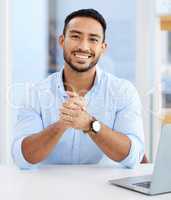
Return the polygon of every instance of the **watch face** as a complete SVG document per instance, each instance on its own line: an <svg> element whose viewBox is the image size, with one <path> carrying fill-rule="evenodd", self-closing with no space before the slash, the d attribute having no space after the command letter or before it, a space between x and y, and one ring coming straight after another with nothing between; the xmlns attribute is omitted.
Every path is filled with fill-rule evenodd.
<svg viewBox="0 0 171 200"><path fill-rule="evenodd" d="M101 125L99 121L94 121L92 125L93 131L95 131L97 133L100 131L101 127Z"/></svg>

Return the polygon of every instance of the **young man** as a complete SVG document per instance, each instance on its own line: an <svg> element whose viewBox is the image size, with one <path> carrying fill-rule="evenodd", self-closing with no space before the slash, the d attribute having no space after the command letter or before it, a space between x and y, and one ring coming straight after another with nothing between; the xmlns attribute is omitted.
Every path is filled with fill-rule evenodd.
<svg viewBox="0 0 171 200"><path fill-rule="evenodd" d="M12 147L12 153L14 161L22 168L30 168L44 164L85 164L98 163L105 153L111 160L117 161L127 167L133 167L141 161L144 154L144 142L141 112L141 104L136 90L130 82L118 78L101 70L97 65L99 59L106 49L105 37L106 23L102 15L95 10L91 9L83 9L74 12L66 17L63 33L59 39L60 46L63 48L64 62L64 68L60 71L50 76L44 81L32 88L31 93L32 102L20 110L17 123L14 141Z"/></svg>

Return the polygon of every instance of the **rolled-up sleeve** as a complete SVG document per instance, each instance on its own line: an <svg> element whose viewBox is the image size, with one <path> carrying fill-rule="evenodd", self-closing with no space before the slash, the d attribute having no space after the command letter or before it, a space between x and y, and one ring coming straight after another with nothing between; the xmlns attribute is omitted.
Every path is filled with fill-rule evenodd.
<svg viewBox="0 0 171 200"><path fill-rule="evenodd" d="M127 82L127 88L124 92L124 93L121 98L117 98L119 99L118 108L119 108L116 114L116 117L114 125L114 130L115 130L124 134L128 136L131 142L131 147L129 153L125 159L119 162L128 168L132 168L139 164L144 154L144 134L142 116L142 107L139 96L135 88L131 83Z"/></svg>
<svg viewBox="0 0 171 200"><path fill-rule="evenodd" d="M38 97L37 99L34 92L34 97L32 94L32 100L35 100L30 105L24 106L23 106L19 109L18 110L17 121L16 125L14 129L13 135L13 139L11 147L11 152L13 160L21 169L37 168L40 164L31 164L25 160L25 159L22 152L22 142L24 138L36 133L37 133L43 130L43 125L41 117L38 106Z"/></svg>

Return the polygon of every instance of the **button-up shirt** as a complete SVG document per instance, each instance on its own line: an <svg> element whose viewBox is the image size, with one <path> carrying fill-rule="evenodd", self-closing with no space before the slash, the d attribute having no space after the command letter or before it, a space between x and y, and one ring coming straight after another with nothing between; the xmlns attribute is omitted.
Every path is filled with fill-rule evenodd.
<svg viewBox="0 0 171 200"><path fill-rule="evenodd" d="M21 106L18 113L17 122L15 129L12 147L12 155L13 159L18 166L25 169L34 168L46 164L96 164L100 162L105 155L101 149L96 145L90 137L81 130L71 128L66 130L60 139L46 159L37 164L31 164L24 158L21 147L23 139L33 134L41 132L45 128L59 120L59 110L63 103L69 98L64 88L63 79L63 67L60 71L53 74L46 79L32 86L26 96L25 104ZM96 70L96 77L93 86L85 95L86 109L89 114L113 130L128 136L131 141L131 147L129 153L125 159L119 162L124 166L132 168L140 162L144 154L144 137L141 112L141 105L139 97L135 88L129 81L115 77L114 75L104 72L97 65Z"/></svg>

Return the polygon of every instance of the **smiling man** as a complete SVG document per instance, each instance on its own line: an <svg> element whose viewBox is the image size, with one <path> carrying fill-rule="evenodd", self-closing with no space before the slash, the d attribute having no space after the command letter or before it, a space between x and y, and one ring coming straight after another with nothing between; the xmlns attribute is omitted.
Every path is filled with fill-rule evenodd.
<svg viewBox="0 0 171 200"><path fill-rule="evenodd" d="M140 163L144 154L144 138L141 114L141 104L136 90L130 82L118 78L111 74L102 71L97 64L99 59L104 52L107 46L105 41L106 23L102 15L97 11L93 9L83 9L74 12L66 17L63 32L59 39L60 46L63 50L64 60L64 66L60 71L49 76L46 80L39 83L32 87L30 94L32 100L19 110L18 120L15 132L15 135L12 147L12 156L17 165L22 168L31 168L46 164L92 164L99 163L105 153L111 160L119 162L126 167L133 167Z"/></svg>

